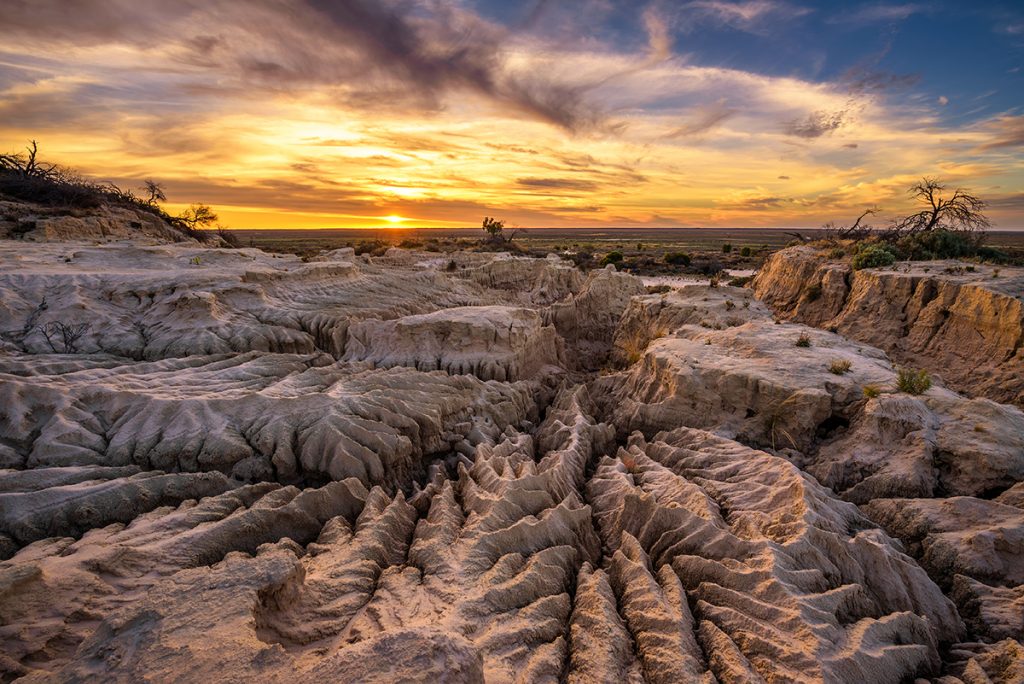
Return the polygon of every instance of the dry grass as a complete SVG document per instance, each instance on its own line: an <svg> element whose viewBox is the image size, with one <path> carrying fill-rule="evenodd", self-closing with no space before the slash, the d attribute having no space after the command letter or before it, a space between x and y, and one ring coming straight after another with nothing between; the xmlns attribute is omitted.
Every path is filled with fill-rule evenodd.
<svg viewBox="0 0 1024 684"><path fill-rule="evenodd" d="M835 359L830 362L828 369L830 373L841 376L851 371L852 365L851 361L844 359Z"/></svg>

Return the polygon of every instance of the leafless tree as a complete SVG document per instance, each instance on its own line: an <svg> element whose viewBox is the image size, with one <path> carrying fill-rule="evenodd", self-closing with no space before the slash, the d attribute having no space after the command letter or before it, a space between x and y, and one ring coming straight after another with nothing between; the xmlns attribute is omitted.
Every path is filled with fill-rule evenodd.
<svg viewBox="0 0 1024 684"><path fill-rule="evenodd" d="M191 230L195 230L213 224L218 220L218 216L214 212L209 206L201 204L193 204L176 218Z"/></svg>
<svg viewBox="0 0 1024 684"><path fill-rule="evenodd" d="M52 321L38 327L41 333L54 353L77 353L77 342L88 329L88 324L69 325L59 321ZM60 341L61 347L57 348Z"/></svg>
<svg viewBox="0 0 1024 684"><path fill-rule="evenodd" d="M868 224L862 225L864 219L879 212L875 207L864 211L855 221L851 226L839 226L832 222L826 223L823 227L827 236L845 240L861 240L866 238L873 232L874 228Z"/></svg>
<svg viewBox="0 0 1024 684"><path fill-rule="evenodd" d="M16 153L0 155L0 169L16 173L25 178L50 178L59 174L59 168L53 164L40 162L37 157L38 151L38 145L35 140L31 140L25 154Z"/></svg>
<svg viewBox="0 0 1024 684"><path fill-rule="evenodd" d="M148 204L155 205L161 202L166 202L167 199L163 189L162 185L150 179L146 179L142 189L146 194L144 201Z"/></svg>
<svg viewBox="0 0 1024 684"><path fill-rule="evenodd" d="M914 214L893 220L890 231L898 236L943 229L953 231L972 233L982 233L992 224L984 213L987 203L976 196L960 188L955 189L951 196L945 197L946 186L936 179L926 177L911 187L908 193L925 207Z"/></svg>

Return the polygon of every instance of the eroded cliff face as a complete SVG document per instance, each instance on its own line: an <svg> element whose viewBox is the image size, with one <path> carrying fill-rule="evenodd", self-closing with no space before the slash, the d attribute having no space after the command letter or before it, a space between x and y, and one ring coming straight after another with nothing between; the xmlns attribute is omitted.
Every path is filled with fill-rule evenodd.
<svg viewBox="0 0 1024 684"><path fill-rule="evenodd" d="M650 296L637 278L607 269L584 276L560 262L461 253L450 271L430 255L394 250L372 259L339 249L307 263L258 251L176 247L19 245L1 279L0 332L0 644L0 678L28 681L243 681L898 682L937 676L944 682L1020 682L1024 551L1024 413L1012 406L961 395L939 384L917 397L896 392L894 366L882 350L837 333L777 319L747 288L692 286ZM68 347L56 323L85 327Z"/></svg>
<svg viewBox="0 0 1024 684"><path fill-rule="evenodd" d="M1024 269L960 264L950 261L900 263L892 268L852 270L848 263L828 260L824 252L813 247L799 246L780 251L769 258L752 282L753 293L784 319L830 329L886 351L897 362L927 368L949 386L972 395L987 397L996 401L1024 405Z"/></svg>

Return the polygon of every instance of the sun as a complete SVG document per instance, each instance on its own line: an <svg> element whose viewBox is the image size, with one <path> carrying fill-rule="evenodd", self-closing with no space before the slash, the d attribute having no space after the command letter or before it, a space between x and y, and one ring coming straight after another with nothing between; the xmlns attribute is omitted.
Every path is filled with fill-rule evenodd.
<svg viewBox="0 0 1024 684"><path fill-rule="evenodd" d="M397 215L391 215L383 217L386 222L397 225L401 223L406 220L405 218Z"/></svg>

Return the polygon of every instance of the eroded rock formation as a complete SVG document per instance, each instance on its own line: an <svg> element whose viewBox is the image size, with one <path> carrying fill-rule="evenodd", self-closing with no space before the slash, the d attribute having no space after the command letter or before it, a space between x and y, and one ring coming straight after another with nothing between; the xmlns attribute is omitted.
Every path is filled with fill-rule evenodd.
<svg viewBox="0 0 1024 684"><path fill-rule="evenodd" d="M609 269L585 276L557 260L466 254L443 258L398 250L370 259L340 249L304 262L251 250L53 244L0 249L11 265L0 272L0 559L0 673L6 681L241 681L900 682L928 676L944 682L1018 682L1022 668L1024 414L1012 406L962 396L939 383L919 397L897 392L893 364L883 351L839 334L777 320L749 289L697 286L649 296L638 279ZM57 323L82 333L68 342Z"/></svg>
<svg viewBox="0 0 1024 684"><path fill-rule="evenodd" d="M801 245L772 254L752 283L754 294L784 318L833 329L849 337L883 349L898 362L930 368L953 388L998 401L1024 405L1024 302L1020 297L1024 284L1024 269L981 265L961 265L948 261L899 263L895 267L853 271L848 263L829 260L825 252Z"/></svg>

